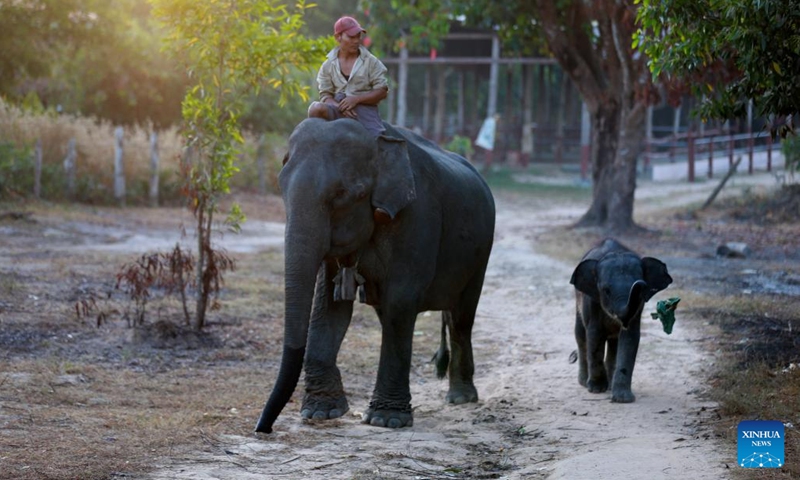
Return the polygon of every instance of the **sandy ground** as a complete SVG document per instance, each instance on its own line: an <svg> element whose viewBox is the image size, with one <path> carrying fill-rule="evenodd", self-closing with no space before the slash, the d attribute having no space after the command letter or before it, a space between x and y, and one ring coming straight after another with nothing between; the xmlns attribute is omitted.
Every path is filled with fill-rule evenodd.
<svg viewBox="0 0 800 480"><path fill-rule="evenodd" d="M447 382L435 380L431 365L411 367L426 369L427 376L411 378L415 420L414 427L394 431L360 424L359 416L368 398L350 398L351 411L345 418L323 423L301 422L296 404L287 406L275 426L275 433L264 436L214 438L212 451L187 458L174 458L146 477L150 479L408 479L473 478L538 479L727 479L735 446L720 444L704 425L716 406L703 399L704 384L714 357L700 348L704 325L681 317L672 335L666 335L649 316L657 300L669 298L669 289L658 294L645 308L640 349L633 380L635 404L611 404L610 393L592 394L577 384L577 365L567 362L573 349L574 292L568 282L574 266L537 253L536 232L573 222L586 210L583 204L556 209L527 205L522 199L498 198L496 240L474 330L475 375L480 401L476 404L454 406L443 403ZM703 200L717 182L705 185L639 186L636 197L649 199L647 205ZM764 175L758 182L774 183L774 179ZM345 388L354 380L343 373ZM275 236L261 239L274 246ZM268 231L279 233L275 225L266 225Z"/></svg>

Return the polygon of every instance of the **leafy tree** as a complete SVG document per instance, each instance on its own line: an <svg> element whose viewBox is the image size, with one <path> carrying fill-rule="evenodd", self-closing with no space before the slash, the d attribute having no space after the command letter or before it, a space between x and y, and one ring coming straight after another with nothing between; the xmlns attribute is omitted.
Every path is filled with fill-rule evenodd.
<svg viewBox="0 0 800 480"><path fill-rule="evenodd" d="M637 157L641 151L647 106L655 100L655 91L643 56L633 49L631 39L636 30L636 9L632 0L596 0L591 2L576 0L511 0L500 2L489 0L392 0L388 2L364 1L370 8L370 18L387 32L401 30L404 34L413 36L412 45L421 37L435 45L451 21L462 16L467 24L497 30L502 38L522 51L531 52L546 48L556 59L580 92L590 113L592 132L591 158L593 185L593 200L588 210L578 222L578 226L599 227L613 232L634 228L633 213ZM399 19L391 14L386 3L401 14ZM422 15L422 4L429 17Z"/></svg>
<svg viewBox="0 0 800 480"><path fill-rule="evenodd" d="M0 94L5 95L13 94L20 81L47 75L54 60L68 43L73 45L79 42L89 42L102 38L106 32L96 12L104 8L104 0L46 0L24 1L0 0L0 81Z"/></svg>
<svg viewBox="0 0 800 480"><path fill-rule="evenodd" d="M45 106L69 113L94 115L119 124L143 123L150 120L158 126L174 123L180 119L180 101L188 84L184 73L175 68L173 60L160 51L162 34L151 19L149 3L139 0L50 0L12 1L0 0L0 74L0 94L15 102L36 96Z"/></svg>
<svg viewBox="0 0 800 480"><path fill-rule="evenodd" d="M696 110L703 119L714 118L726 119L745 116L748 102L752 101L755 114L759 116L784 118L796 115L800 109L800 84L796 77L800 67L800 0L639 0L641 5L637 15L641 23L634 42L650 58L649 67L654 77L669 80L685 90L690 90L703 100ZM791 127L790 123L781 128L773 126L773 130L785 134Z"/></svg>
<svg viewBox="0 0 800 480"><path fill-rule="evenodd" d="M344 15L354 16L361 22L363 19L359 8L359 0L315 0L315 8L307 10L304 18L305 24L303 30L309 37L324 37L333 35L333 25L338 18Z"/></svg>
<svg viewBox="0 0 800 480"><path fill-rule="evenodd" d="M153 122L158 128L179 122L181 118L181 101L189 83L186 75L169 55L162 51L164 33L152 18L149 4L140 0L115 0L116 8L109 22L115 24L114 33L103 45L81 45L78 54L79 61L73 61L71 67L77 71L69 91L78 93L75 108L83 113L107 119L116 124L127 124Z"/></svg>
<svg viewBox="0 0 800 480"><path fill-rule="evenodd" d="M435 48L443 36L447 34L452 20L454 11L452 3L459 3L445 0L362 0L361 4L369 17L369 35L378 53L397 51L404 46L413 52L426 52L431 48Z"/></svg>
<svg viewBox="0 0 800 480"><path fill-rule="evenodd" d="M239 125L244 98L265 85L280 90L282 101L295 94L307 100L308 87L298 83L291 74L294 69L309 70L319 66L331 45L330 39L310 40L299 34L306 5L302 0L292 10L275 0L150 0L154 8L153 12L169 29L168 44L184 61L194 85L183 100L183 116L188 147L193 150L193 162L188 173L188 188L195 217L198 242L197 277L198 296L194 328L199 330L204 326L208 299L216 275L215 252L210 245L214 217L219 211L220 198L229 192L229 180L238 170L235 163L243 141ZM238 205L234 205L225 220L229 227L237 231L244 217Z"/></svg>
<svg viewBox="0 0 800 480"><path fill-rule="evenodd" d="M73 55L62 57L59 76L44 93L44 98L51 106L55 101L64 106L65 111L78 112L107 119L116 124L127 124L151 122L160 127L179 122L181 117L180 100L188 87L188 79L173 59L162 50L164 33L152 18L149 4L140 0L114 0L115 9L107 12L102 21L113 29L102 44L94 45L80 44Z"/></svg>

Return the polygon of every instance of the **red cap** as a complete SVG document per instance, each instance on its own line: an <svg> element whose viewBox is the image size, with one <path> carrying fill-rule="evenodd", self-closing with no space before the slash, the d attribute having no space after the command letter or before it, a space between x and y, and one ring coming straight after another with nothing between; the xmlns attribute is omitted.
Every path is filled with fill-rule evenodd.
<svg viewBox="0 0 800 480"><path fill-rule="evenodd" d="M345 32L349 36L355 36L360 33L367 33L360 25L357 20L352 17L347 16L343 16L337 20L334 26L334 34L338 35Z"/></svg>

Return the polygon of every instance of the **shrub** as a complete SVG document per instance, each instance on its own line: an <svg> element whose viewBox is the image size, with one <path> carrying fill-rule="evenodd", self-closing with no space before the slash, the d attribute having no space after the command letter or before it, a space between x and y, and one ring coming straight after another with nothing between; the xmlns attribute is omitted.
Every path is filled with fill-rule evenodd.
<svg viewBox="0 0 800 480"><path fill-rule="evenodd" d="M456 135L444 146L444 150L445 149L458 154L468 159L470 159L474 152L473 146L470 138L458 135Z"/></svg>
<svg viewBox="0 0 800 480"><path fill-rule="evenodd" d="M33 162L31 156L31 152L25 148L18 148L9 143L0 143L0 199L6 199L16 197L25 196L27 192L33 192L34 174Z"/></svg>
<svg viewBox="0 0 800 480"><path fill-rule="evenodd" d="M781 146L785 161L785 166L786 170L793 174L800 170L800 139L797 134L792 134L783 139Z"/></svg>

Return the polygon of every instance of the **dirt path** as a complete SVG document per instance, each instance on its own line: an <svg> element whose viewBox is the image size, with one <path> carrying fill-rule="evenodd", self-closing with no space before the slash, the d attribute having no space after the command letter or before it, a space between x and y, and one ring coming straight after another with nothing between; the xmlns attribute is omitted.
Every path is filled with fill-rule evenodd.
<svg viewBox="0 0 800 480"><path fill-rule="evenodd" d="M702 420L712 413L713 405L701 399L706 372L713 359L697 343L704 334L689 322L682 322L669 337L648 315L657 300L669 297L667 289L646 305L639 356L633 381L637 401L632 404L611 404L609 394L591 394L577 384L577 365L567 363L569 354L576 348L573 335L574 295L568 281L574 266L537 253L533 237L541 230L575 221L586 207L581 205L547 208L512 198L499 198L496 241L475 326L476 382L481 399L478 404L451 406L443 404L446 383L435 380L430 366L414 366L414 371L424 369L423 375L411 374L415 422L414 427L395 431L361 425L357 416L368 400L366 394L350 396L351 413L343 419L322 424L302 423L294 405L288 406L276 424L276 433L261 437L228 436L216 439L212 454L174 460L148 477L152 479L261 479L265 478L342 479L537 478L560 479L607 479L624 480L682 478L718 480L729 477L724 466L732 458L733 448L719 443L702 429ZM636 192L657 206L659 197L692 201L704 198L714 185L648 189L645 184ZM373 382L375 377L351 379L344 372L345 389L349 382Z"/></svg>

